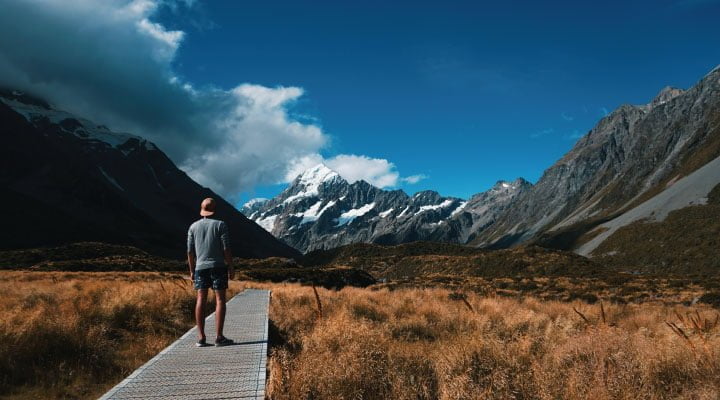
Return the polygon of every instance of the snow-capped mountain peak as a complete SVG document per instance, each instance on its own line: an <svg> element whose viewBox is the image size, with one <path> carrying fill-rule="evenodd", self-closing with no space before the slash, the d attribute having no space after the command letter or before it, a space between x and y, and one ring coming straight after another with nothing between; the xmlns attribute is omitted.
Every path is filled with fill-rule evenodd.
<svg viewBox="0 0 720 400"><path fill-rule="evenodd" d="M259 204L263 204L269 200L270 199L264 198L253 198L245 203L243 206L244 208L247 207L251 207L255 206Z"/></svg>
<svg viewBox="0 0 720 400"><path fill-rule="evenodd" d="M269 200L265 198L255 198L250 200L243 205L240 210L246 215L251 217L256 215L256 212L262 208Z"/></svg>
<svg viewBox="0 0 720 400"><path fill-rule="evenodd" d="M9 91L0 89L0 101L25 118L28 122L32 123L36 120L43 120L61 127L63 131L67 132L82 140L98 143L119 149L126 155L139 145L143 146L147 150L158 150L155 145L141 137L132 134L115 132L102 125L98 125L90 121L61 110L55 109L49 104L43 101L16 90Z"/></svg>
<svg viewBox="0 0 720 400"><path fill-rule="evenodd" d="M484 197L466 201L459 198L442 196L436 191L428 190L417 192L411 197L401 190L383 190L360 180L351 184L334 171L323 164L318 164L298 175L280 195L268 201L249 202L240 210L248 217L285 242L303 251L334 247L351 243L363 242L400 243L416 240L437 240L464 243L469 238L470 230L479 225L494 221L496 215L524 188L519 180L514 182L501 181L506 186L494 194L492 189L484 193Z"/></svg>
<svg viewBox="0 0 720 400"><path fill-rule="evenodd" d="M308 169L294 179L291 185L285 190L281 196L285 195L287 197L282 202L286 204L301 199L320 195L322 185L327 185L335 183L346 184L348 183L336 172L329 168L324 164L320 164Z"/></svg>
<svg viewBox="0 0 720 400"><path fill-rule="evenodd" d="M325 165L325 164L322 163L310 168L305 171L295 179L295 182L307 186L315 186L319 185L323 182L330 181L336 179L341 176L336 172Z"/></svg>

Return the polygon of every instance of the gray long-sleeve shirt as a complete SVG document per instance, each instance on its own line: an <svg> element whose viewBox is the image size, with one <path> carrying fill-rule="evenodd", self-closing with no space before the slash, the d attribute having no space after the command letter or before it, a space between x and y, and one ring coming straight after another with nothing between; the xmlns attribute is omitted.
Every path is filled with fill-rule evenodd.
<svg viewBox="0 0 720 400"><path fill-rule="evenodd" d="M227 225L222 221L215 219L205 217L193 223L188 230L187 245L188 252L194 252L196 257L196 270L208 269L225 265L224 258L224 250L230 248L230 240Z"/></svg>

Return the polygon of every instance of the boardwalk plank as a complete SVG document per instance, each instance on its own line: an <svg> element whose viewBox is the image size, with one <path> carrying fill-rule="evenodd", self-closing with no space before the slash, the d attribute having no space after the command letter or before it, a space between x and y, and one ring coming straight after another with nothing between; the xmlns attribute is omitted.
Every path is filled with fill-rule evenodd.
<svg viewBox="0 0 720 400"><path fill-rule="evenodd" d="M206 347L198 348L194 346L197 336L196 328L193 328L105 394L100 399L264 399L267 355L269 290L246 290L227 301L227 311L224 331L225 335L236 341L234 345L222 347ZM214 313L206 319L206 330L209 344L214 340L215 324Z"/></svg>

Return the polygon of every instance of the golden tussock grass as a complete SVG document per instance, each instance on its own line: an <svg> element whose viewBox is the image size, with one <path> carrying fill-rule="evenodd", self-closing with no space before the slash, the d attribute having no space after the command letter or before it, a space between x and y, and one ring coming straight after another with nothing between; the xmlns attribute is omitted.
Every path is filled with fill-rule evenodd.
<svg viewBox="0 0 720 400"><path fill-rule="evenodd" d="M0 398L95 398L121 380L172 342L194 325L193 315L195 294L186 275L161 273L144 273L100 272L90 273L1 271L0 276L0 288L5 304L0 320ZM229 296L238 291L239 284L232 281ZM215 305L209 302L208 311Z"/></svg>
<svg viewBox="0 0 720 400"><path fill-rule="evenodd" d="M535 297L484 296L474 293L438 288L367 289L349 288L333 291L301 285L231 282L231 295L247 286L272 289L268 396L274 399L713 399L720 397L720 323L717 311L704 304L693 306L660 303L623 304L546 301ZM88 273L7 271L0 273L0 287L7 301L0 328L0 398L95 398L114 385L191 327L194 292L184 275L164 273Z"/></svg>
<svg viewBox="0 0 720 400"><path fill-rule="evenodd" d="M294 285L273 285L271 312L273 338L268 393L274 399L643 399L685 398L690 399L720 399L720 330L717 311L707 306L690 307L656 303L620 305L546 301L530 298L484 297L438 289L375 290L348 288L337 291L318 289L323 315L319 318L313 288Z"/></svg>

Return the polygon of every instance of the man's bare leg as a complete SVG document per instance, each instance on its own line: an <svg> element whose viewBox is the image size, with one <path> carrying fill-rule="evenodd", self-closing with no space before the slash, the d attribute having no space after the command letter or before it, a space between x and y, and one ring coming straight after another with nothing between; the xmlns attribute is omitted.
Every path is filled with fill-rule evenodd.
<svg viewBox="0 0 720 400"><path fill-rule="evenodd" d="M226 311L226 292L225 288L220 290L215 290L216 304L216 320L217 338L225 337L223 335L224 322Z"/></svg>
<svg viewBox="0 0 720 400"><path fill-rule="evenodd" d="M199 334L199 340L206 340L205 330L204 332L205 323L204 310L204 305L207 301L208 289L199 289L197 292L197 298L195 310L195 314L196 322Z"/></svg>

